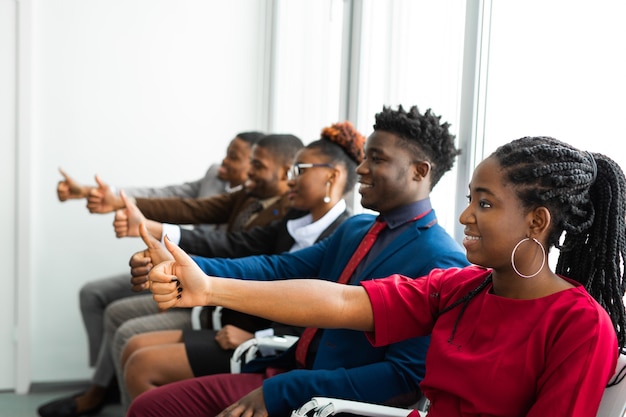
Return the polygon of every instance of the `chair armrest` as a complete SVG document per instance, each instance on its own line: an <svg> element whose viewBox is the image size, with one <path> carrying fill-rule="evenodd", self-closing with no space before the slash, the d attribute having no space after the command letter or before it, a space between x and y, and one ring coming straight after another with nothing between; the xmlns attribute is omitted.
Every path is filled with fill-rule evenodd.
<svg viewBox="0 0 626 417"><path fill-rule="evenodd" d="M619 355L615 373L609 382L609 386L605 388L601 401L598 412L596 417L609 417L626 416L626 354L623 353Z"/></svg>
<svg viewBox="0 0 626 417"><path fill-rule="evenodd" d="M202 312L205 307L201 306L196 306L191 309L191 326L193 330L199 330L202 328L201 323L201 318L200 320L201 314Z"/></svg>
<svg viewBox="0 0 626 417"><path fill-rule="evenodd" d="M347 413L361 416L374 417L406 417L413 412L417 410L387 406L362 402L323 397L313 397L311 400L304 404L298 409L292 412L291 417L325 417L341 413ZM418 410L420 416L427 415Z"/></svg>
<svg viewBox="0 0 626 417"><path fill-rule="evenodd" d="M257 357L260 347L264 347L269 349L273 349L280 352L288 349L298 340L297 336L286 335L284 336L270 336L250 339L238 346L231 357L231 373L240 373L243 365Z"/></svg>
<svg viewBox="0 0 626 417"><path fill-rule="evenodd" d="M191 309L191 325L193 330L202 330L201 318L201 314L203 310L208 307L202 306L196 306ZM222 328L221 317L222 306L218 306L213 310L212 317L212 328L217 331Z"/></svg>
<svg viewBox="0 0 626 417"><path fill-rule="evenodd" d="M212 326L213 330L217 331L221 330L223 326L222 323L222 311L223 307L221 306L216 306L213 311L212 314Z"/></svg>

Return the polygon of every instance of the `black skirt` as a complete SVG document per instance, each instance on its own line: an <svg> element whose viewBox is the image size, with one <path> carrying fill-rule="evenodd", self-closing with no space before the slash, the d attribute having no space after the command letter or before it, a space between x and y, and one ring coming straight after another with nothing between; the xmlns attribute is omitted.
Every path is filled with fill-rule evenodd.
<svg viewBox="0 0 626 417"><path fill-rule="evenodd" d="M215 340L217 331L210 329L195 330L187 329L183 331L183 340L190 365L193 373L195 377L215 374L220 373L230 373L230 358L234 350L223 350ZM272 322L268 320L232 310L224 308L221 314L221 321L223 325L229 324L240 328L251 333L270 327ZM206 323L212 323L210 316Z"/></svg>
<svg viewBox="0 0 626 417"><path fill-rule="evenodd" d="M223 373L230 373L230 359L234 350L223 350L215 340L216 331L207 329L197 330L187 329L183 331L183 340L185 347L187 356L193 373L195 377Z"/></svg>

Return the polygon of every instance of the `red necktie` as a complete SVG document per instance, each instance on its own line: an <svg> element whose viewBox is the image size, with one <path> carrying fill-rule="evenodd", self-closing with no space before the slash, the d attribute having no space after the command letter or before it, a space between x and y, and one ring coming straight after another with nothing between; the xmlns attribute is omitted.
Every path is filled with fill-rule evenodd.
<svg viewBox="0 0 626 417"><path fill-rule="evenodd" d="M341 284L345 284L353 274L357 266L372 247L378 235L387 225L385 221L379 218L371 227L355 251L342 272L337 282ZM306 328L303 332L297 343L295 355L297 363L303 368L306 364L306 357L311 343L318 329L319 328Z"/></svg>

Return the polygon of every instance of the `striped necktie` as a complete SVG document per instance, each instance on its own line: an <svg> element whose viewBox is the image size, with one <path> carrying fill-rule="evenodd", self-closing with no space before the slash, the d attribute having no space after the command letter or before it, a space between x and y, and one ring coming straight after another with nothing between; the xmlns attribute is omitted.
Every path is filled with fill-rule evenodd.
<svg viewBox="0 0 626 417"><path fill-rule="evenodd" d="M251 220L254 215L259 212L263 209L263 204L257 199L256 199L243 208L236 218L233 224L231 231L237 232L245 230L246 227Z"/></svg>

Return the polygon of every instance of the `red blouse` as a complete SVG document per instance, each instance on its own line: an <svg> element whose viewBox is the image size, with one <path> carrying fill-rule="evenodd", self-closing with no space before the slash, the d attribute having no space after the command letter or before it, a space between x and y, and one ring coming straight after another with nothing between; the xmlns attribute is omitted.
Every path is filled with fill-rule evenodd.
<svg viewBox="0 0 626 417"><path fill-rule="evenodd" d="M608 314L577 282L569 280L575 287L539 299L521 300L501 297L493 294L491 284L473 297L460 319L461 304L437 318L439 312L477 287L491 271L475 266L462 269L436 270L423 279L411 279L397 275L382 279L362 282L371 300L376 331L367 335L375 346L390 344L410 337L432 333L430 346L426 359L426 375L420 387L431 402L429 417L468 416L586 417L595 416L605 387L614 371L618 354L616 335Z"/></svg>

